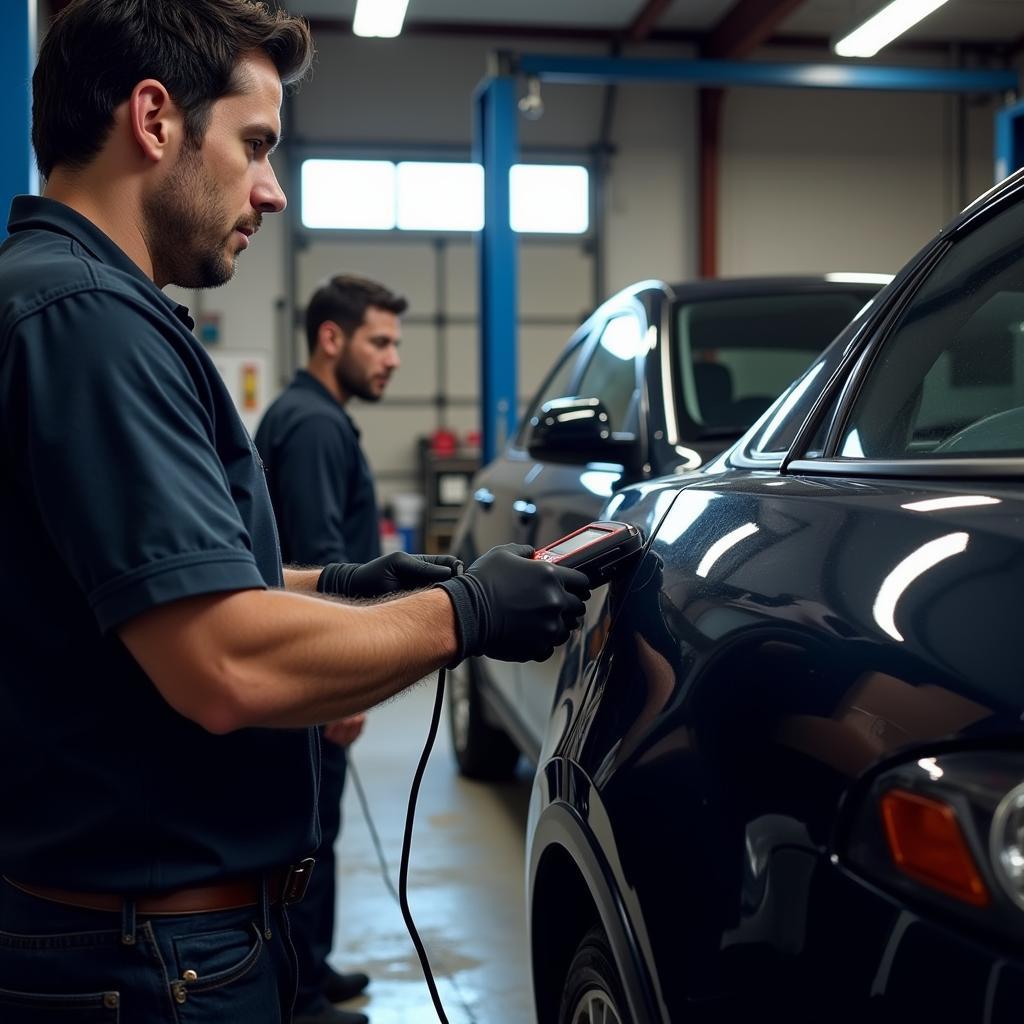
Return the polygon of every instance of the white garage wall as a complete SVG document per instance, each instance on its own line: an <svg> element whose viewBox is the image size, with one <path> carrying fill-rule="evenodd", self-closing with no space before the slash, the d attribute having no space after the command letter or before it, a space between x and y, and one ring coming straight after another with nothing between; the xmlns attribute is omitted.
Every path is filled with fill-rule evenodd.
<svg viewBox="0 0 1024 1024"><path fill-rule="evenodd" d="M719 214L719 273L726 275L833 270L896 271L968 201L992 185L994 100L987 96L967 98L963 140L967 163L961 182L959 98L946 94L785 89L732 89L724 103ZM887 64L928 66L919 55L889 51ZM772 59L828 60L826 53L779 54L773 50Z"/></svg>

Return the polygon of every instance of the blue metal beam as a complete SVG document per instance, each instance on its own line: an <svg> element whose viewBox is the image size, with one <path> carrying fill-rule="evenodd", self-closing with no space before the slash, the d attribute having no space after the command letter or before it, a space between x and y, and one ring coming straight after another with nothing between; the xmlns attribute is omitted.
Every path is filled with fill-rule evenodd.
<svg viewBox="0 0 1024 1024"><path fill-rule="evenodd" d="M710 87L781 87L913 91L968 92L972 93L1013 90L1018 87L1018 74L1011 70L915 68L844 64L800 64L720 60L664 60L523 54L516 59L516 71L553 83L572 84L603 84L645 81L681 82Z"/></svg>
<svg viewBox="0 0 1024 1024"><path fill-rule="evenodd" d="M995 137L995 182L1000 181L1016 170L1024 166L1024 101L1000 109L996 114Z"/></svg>
<svg viewBox="0 0 1024 1024"><path fill-rule="evenodd" d="M0 107L0 136L5 140L3 157L0 161L0 240L6 236L7 211L14 195L38 191L38 182L31 146L31 78L35 52L36 0L15 0L5 12L3 30L0 34L0 94L5 98Z"/></svg>
<svg viewBox="0 0 1024 1024"><path fill-rule="evenodd" d="M517 414L517 379L518 255L516 238L510 224L510 171L517 159L518 143L515 79L502 76L484 80L475 96L474 138L474 160L484 165L485 219L478 250L481 343L480 348L482 457L486 463L496 456L514 430Z"/></svg>

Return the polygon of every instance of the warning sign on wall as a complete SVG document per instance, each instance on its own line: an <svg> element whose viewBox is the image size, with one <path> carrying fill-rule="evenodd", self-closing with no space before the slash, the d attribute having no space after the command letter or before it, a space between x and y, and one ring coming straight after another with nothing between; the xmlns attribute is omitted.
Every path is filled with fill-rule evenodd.
<svg viewBox="0 0 1024 1024"><path fill-rule="evenodd" d="M250 433L254 433L266 404L267 361L263 355L243 352L218 352L210 354L214 363L230 392L243 421Z"/></svg>

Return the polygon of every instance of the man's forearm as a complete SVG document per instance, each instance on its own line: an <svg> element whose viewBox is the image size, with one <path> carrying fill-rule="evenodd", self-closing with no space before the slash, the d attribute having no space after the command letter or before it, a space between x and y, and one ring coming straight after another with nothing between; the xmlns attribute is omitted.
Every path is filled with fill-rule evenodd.
<svg viewBox="0 0 1024 1024"><path fill-rule="evenodd" d="M458 650L452 602L441 590L425 591L387 603L367 606L346 605L279 591L250 591L187 599L147 612L121 629L122 640L167 701L181 713L216 734L253 726L296 727L326 722L366 710L452 660Z"/></svg>
<svg viewBox="0 0 1024 1024"><path fill-rule="evenodd" d="M301 568L285 567L283 571L286 590L293 593L317 594L317 582L323 568Z"/></svg>

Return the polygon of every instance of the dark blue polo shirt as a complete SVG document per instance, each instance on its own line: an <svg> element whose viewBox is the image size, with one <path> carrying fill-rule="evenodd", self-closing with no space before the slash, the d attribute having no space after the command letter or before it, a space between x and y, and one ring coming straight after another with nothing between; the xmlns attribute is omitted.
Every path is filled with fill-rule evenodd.
<svg viewBox="0 0 1024 1024"><path fill-rule="evenodd" d="M121 643L117 628L147 609L194 595L283 585L273 516L261 466L221 378L192 332L188 312L162 293L108 237L72 209L46 198L18 197L12 207L8 238L0 248L0 827L0 872L16 879L71 888L129 892L175 888L288 864L316 847L315 797L318 757L315 730L248 729L214 736L170 708Z"/></svg>
<svg viewBox="0 0 1024 1024"><path fill-rule="evenodd" d="M359 431L342 406L315 377L301 369L288 387L269 407L256 431L255 442L262 457L276 517L284 562L293 565L318 566L333 562L366 562L380 555L378 516L372 477L359 441Z"/></svg>

